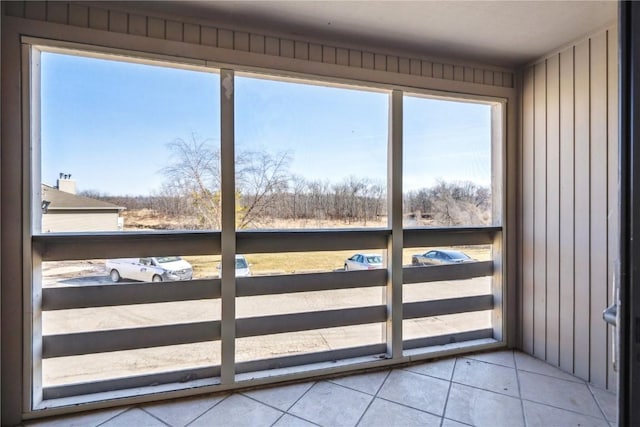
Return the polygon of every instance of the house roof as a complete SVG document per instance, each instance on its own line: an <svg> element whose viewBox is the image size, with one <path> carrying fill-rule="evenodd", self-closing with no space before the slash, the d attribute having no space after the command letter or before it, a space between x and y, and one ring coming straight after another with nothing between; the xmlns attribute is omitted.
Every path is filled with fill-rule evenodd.
<svg viewBox="0 0 640 427"><path fill-rule="evenodd" d="M59 190L53 187L43 184L42 187L42 200L51 202L47 210L108 210L121 211L125 209L125 207L121 207L111 203L91 198L65 192Z"/></svg>

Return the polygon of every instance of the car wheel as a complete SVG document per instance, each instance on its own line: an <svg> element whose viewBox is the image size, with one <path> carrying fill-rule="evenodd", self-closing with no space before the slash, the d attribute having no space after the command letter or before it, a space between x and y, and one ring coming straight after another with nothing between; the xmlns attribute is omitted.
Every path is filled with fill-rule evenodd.
<svg viewBox="0 0 640 427"><path fill-rule="evenodd" d="M159 275L154 275L152 279L153 282L162 282L163 280L163 278Z"/></svg>
<svg viewBox="0 0 640 427"><path fill-rule="evenodd" d="M417 257L412 257L412 265L417 266L421 265L420 264L420 263Z"/></svg>
<svg viewBox="0 0 640 427"><path fill-rule="evenodd" d="M113 282L119 282L121 279L121 277L119 273L116 269L112 269L109 274L110 278Z"/></svg>
<svg viewBox="0 0 640 427"><path fill-rule="evenodd" d="M347 264L345 264L344 267L344 271L348 271L349 269Z"/></svg>

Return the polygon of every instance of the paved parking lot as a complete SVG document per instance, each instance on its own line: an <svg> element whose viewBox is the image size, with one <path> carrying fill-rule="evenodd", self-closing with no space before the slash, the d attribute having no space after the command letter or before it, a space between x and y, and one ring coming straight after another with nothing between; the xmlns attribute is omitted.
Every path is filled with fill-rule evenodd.
<svg viewBox="0 0 640 427"><path fill-rule="evenodd" d="M43 361L43 381L45 386L213 365L220 364L220 342L201 343L48 359ZM44 312L42 318L43 335L206 321L220 319L220 299L175 302L54 311ZM321 351L384 342L384 324L371 324L239 339L236 342L236 358L238 362L309 352ZM384 304L384 290L380 288L358 288L353 289L238 298L236 304L237 316L241 318ZM490 327L490 312L476 312L404 321L403 329L404 338L408 339ZM404 285L404 301L408 302L486 294L491 292L491 277L486 277L459 281ZM50 268L45 272L44 286L114 285L104 270L104 264L67 264L62 267Z"/></svg>

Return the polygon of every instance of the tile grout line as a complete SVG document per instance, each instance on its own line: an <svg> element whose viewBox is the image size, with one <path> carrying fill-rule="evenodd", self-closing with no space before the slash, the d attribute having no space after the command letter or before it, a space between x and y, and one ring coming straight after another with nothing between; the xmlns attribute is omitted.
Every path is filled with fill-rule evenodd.
<svg viewBox="0 0 640 427"><path fill-rule="evenodd" d="M454 360L454 364L451 373L449 381L449 385L446 397L444 406L442 411L442 415L440 423L440 427L442 427L444 423L446 411L448 403L453 382L453 378L457 364L458 358L457 356Z"/></svg>
<svg viewBox="0 0 640 427"><path fill-rule="evenodd" d="M513 355L515 371L516 373L516 377L518 388L518 395L519 397L522 414L523 423L524 427L527 427L527 422L525 410L524 405L524 401L522 397L522 393L520 379L519 371L515 353L515 351L511 354Z"/></svg>
<svg viewBox="0 0 640 427"><path fill-rule="evenodd" d="M587 383L587 387L589 391L589 392L593 398L604 419L609 424L609 420L606 415L601 405L599 400L595 395L593 392L592 387L589 383Z"/></svg>
<svg viewBox="0 0 640 427"><path fill-rule="evenodd" d="M552 405L545 403L529 399L520 399L524 402L528 402L547 407L559 410L586 417L591 418L598 420L603 420L607 422L608 423L609 421L605 418L600 418L596 416L587 414L574 410Z"/></svg>
<svg viewBox="0 0 640 427"><path fill-rule="evenodd" d="M108 419L95 425L97 427L98 427L105 424L106 423L111 421L127 412L128 412L134 408L135 408L135 406L131 406L124 409L124 410Z"/></svg>
<svg viewBox="0 0 640 427"><path fill-rule="evenodd" d="M163 424L169 427L175 427L158 417L151 413L145 410L143 407L137 406L136 408L147 414L153 418L157 419L159 421Z"/></svg>
<svg viewBox="0 0 640 427"><path fill-rule="evenodd" d="M126 407L122 408L122 411L114 415L106 420L94 425L96 427L98 427L114 419L128 411L132 409L134 407ZM77 414L73 416L75 417L76 416L80 416L80 414Z"/></svg>
<svg viewBox="0 0 640 427"><path fill-rule="evenodd" d="M391 375L392 369L390 369L381 384L376 391L371 400L359 418L355 425L356 427L359 426L366 413L367 413L373 403L384 386L390 375Z"/></svg>
<svg viewBox="0 0 640 427"><path fill-rule="evenodd" d="M199 419L214 408L221 404L222 402L226 401L229 397L233 395L233 393L230 394L226 396L218 402L198 416L184 426L185 427L186 427L192 424L198 419Z"/></svg>

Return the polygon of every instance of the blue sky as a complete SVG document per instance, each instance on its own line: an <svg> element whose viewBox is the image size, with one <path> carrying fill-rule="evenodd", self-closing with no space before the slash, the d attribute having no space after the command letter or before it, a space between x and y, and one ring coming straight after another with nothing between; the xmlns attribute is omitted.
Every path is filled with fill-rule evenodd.
<svg viewBox="0 0 640 427"><path fill-rule="evenodd" d="M48 53L42 53L42 181L53 185L60 172L72 174L80 190L93 190L114 195L144 195L156 192L165 178L161 170L172 161L166 145L177 138L188 139L193 134L219 148L219 76L214 72L204 72ZM365 177L377 182L385 183L388 124L388 93L347 89L262 79L249 76L236 76L236 150L264 150L274 154L287 151L291 157L290 172L310 180L338 182L350 176ZM409 190L431 185L437 180L469 180L488 186L490 179L490 108L486 105L409 97L404 98L404 189Z"/></svg>

